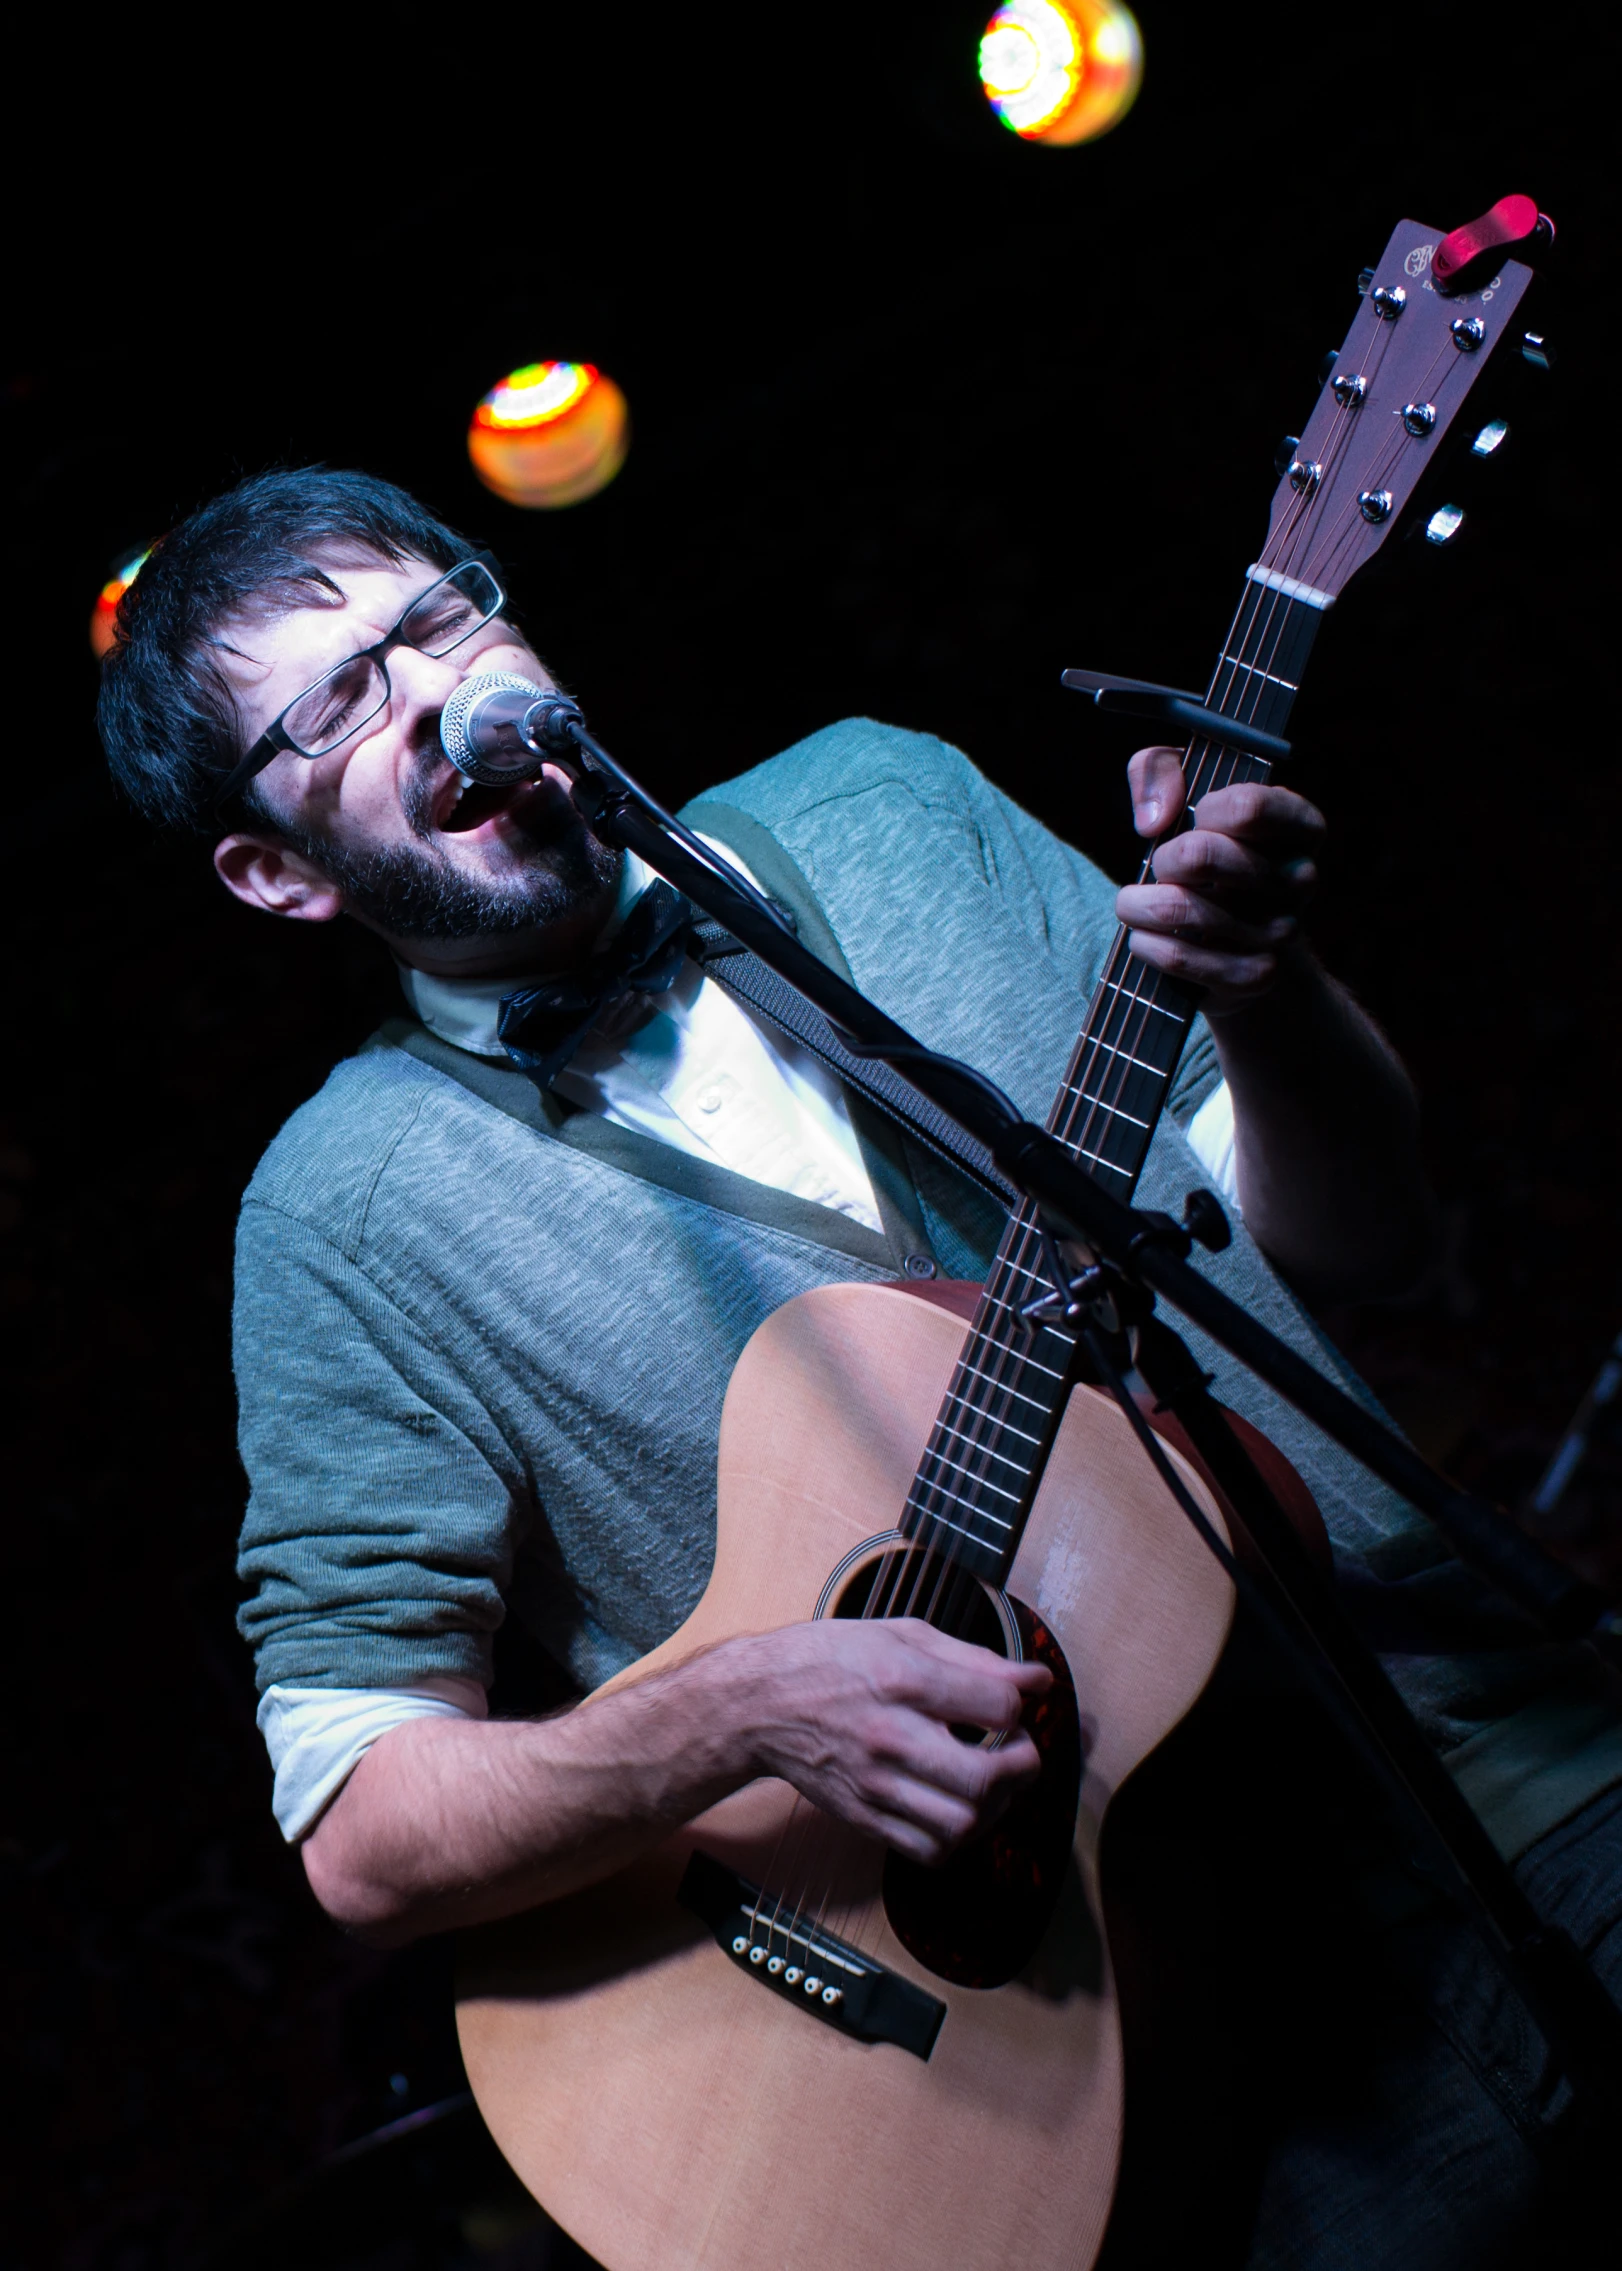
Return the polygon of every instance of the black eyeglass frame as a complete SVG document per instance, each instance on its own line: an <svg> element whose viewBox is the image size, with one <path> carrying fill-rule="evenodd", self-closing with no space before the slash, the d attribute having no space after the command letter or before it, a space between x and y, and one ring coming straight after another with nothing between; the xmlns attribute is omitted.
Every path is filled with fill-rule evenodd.
<svg viewBox="0 0 1622 2271"><path fill-rule="evenodd" d="M313 761L312 753L303 749L287 731L283 722L287 715L328 680L362 660L377 662L384 687L383 699L318 756L331 755L387 708L393 694L385 657L397 647L414 644L404 636L404 625L431 595L471 566L483 567L496 588L496 603L481 619L435 655L434 659L450 654L499 617L509 598L495 556L483 549L458 562L416 596L381 640L342 659L289 702L222 782L213 799L215 815L223 817L231 800L279 754L285 752Z"/></svg>

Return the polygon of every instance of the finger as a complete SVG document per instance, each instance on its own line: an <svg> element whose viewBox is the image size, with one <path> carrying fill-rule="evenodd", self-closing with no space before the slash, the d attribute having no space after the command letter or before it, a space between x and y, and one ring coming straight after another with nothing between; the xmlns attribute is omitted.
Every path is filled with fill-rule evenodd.
<svg viewBox="0 0 1622 2271"><path fill-rule="evenodd" d="M1118 917L1133 930L1246 953L1273 949L1285 943L1299 927L1293 914L1281 914L1251 921L1233 907L1182 888L1158 883L1123 887L1117 898Z"/></svg>
<svg viewBox="0 0 1622 2271"><path fill-rule="evenodd" d="M1155 848L1153 871L1156 882L1180 884L1200 892L1302 905L1318 877L1315 863L1306 856L1282 859L1255 845L1201 826L1175 836Z"/></svg>
<svg viewBox="0 0 1622 2271"><path fill-rule="evenodd" d="M1195 825L1250 842L1306 852L1320 846L1327 833L1327 824L1318 809L1293 791L1263 783L1236 783L1208 793L1194 809Z"/></svg>
<svg viewBox="0 0 1622 2271"><path fill-rule="evenodd" d="M888 1701L909 1706L940 1722L968 1724L1002 1733L1017 1725L1028 1696L1046 1691L1053 1676L1041 1663L1015 1663L925 1626L916 1628L906 1647L880 1670L878 1692Z"/></svg>
<svg viewBox="0 0 1622 2271"><path fill-rule="evenodd" d="M852 1813L884 1826L878 1832L892 1839L897 1828L910 1837L928 1841L937 1851L948 1850L973 1832L977 1819L975 1808L967 1799L947 1793L916 1777L901 1772L872 1778L864 1786Z"/></svg>
<svg viewBox="0 0 1622 2271"><path fill-rule="evenodd" d="M1052 1674L1041 1662L1009 1659L982 1645L960 1639L921 1618L886 1620L882 1629L897 1636L920 1655L969 1676L991 1677L1012 1684L1023 1693L1042 1692L1051 1682Z"/></svg>
<svg viewBox="0 0 1622 2271"><path fill-rule="evenodd" d="M1040 1756L1028 1731L1016 1730L994 1747L966 1744L952 1735L944 1725L919 1717L908 1730L889 1729L871 1745L869 1772L881 1775L894 1774L960 1802L979 1807L998 1794L1022 1787L1040 1774ZM883 1796L881 1791L864 1783L863 1797Z"/></svg>
<svg viewBox="0 0 1622 2271"><path fill-rule="evenodd" d="M861 1774L858 1795L863 1804L908 1818L937 1833L961 1834L991 1807L1001 1807L1016 1791L1038 1778L1041 1758L1028 1734L1018 1733L1005 1745L992 1750L965 1745L924 1722L915 1729L902 1757L871 1759Z"/></svg>
<svg viewBox="0 0 1622 2271"><path fill-rule="evenodd" d="M1234 953L1148 930L1133 930L1128 938L1132 953L1152 967L1204 989L1217 1000L1260 996L1277 980L1279 955L1269 952Z"/></svg>
<svg viewBox="0 0 1622 2271"><path fill-rule="evenodd" d="M1127 764L1128 782L1133 802L1135 827L1140 835L1154 839L1172 827L1183 812L1186 792L1180 751L1167 747L1155 746L1136 751Z"/></svg>

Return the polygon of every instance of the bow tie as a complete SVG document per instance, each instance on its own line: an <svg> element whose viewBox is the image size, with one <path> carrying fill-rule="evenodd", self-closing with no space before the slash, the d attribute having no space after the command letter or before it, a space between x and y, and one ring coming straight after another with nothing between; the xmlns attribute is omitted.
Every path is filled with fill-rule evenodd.
<svg viewBox="0 0 1622 2271"><path fill-rule="evenodd" d="M543 1089L562 1071L604 1009L631 993L658 994L671 988L692 938L695 911L683 895L660 879L643 891L608 949L574 972L545 980L504 997L499 1006L497 1033L510 1059Z"/></svg>

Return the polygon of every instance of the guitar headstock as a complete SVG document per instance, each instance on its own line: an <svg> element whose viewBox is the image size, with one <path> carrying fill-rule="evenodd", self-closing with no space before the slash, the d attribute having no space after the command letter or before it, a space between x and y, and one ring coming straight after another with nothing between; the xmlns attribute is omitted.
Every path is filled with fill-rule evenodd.
<svg viewBox="0 0 1622 2271"><path fill-rule="evenodd" d="M1487 270L1471 290L1443 294L1431 275L1432 258L1447 239L1444 231L1406 220L1398 225L1374 270L1365 272L1364 298L1276 492L1261 565L1275 576L1335 598L1411 516L1449 436L1474 415L1485 425L1479 392L1484 374L1525 353L1519 310L1534 277L1529 265L1513 257L1472 261L1472 271Z"/></svg>

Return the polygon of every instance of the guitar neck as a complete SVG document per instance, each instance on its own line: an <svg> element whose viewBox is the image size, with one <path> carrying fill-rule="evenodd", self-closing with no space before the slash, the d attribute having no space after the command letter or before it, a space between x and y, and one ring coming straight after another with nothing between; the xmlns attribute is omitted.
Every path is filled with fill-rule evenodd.
<svg viewBox="0 0 1622 2271"><path fill-rule="evenodd" d="M909 1493L902 1526L906 1534L996 1585L1005 1582L1074 1376L1077 1344L1068 1330L1026 1320L1021 1311L1049 1291L1033 1209L1027 1203L1010 1217L947 1396ZM1131 1200L1199 1002L1198 989L1151 968L1132 954L1124 926L1115 935L1047 1126L1115 1198ZM1293 578L1253 566L1211 680L1205 706L1220 714L1279 735L1290 712L1328 597ZM1185 752L1184 772L1190 806L1215 788L1270 777L1269 764L1211 736L1201 736Z"/></svg>

